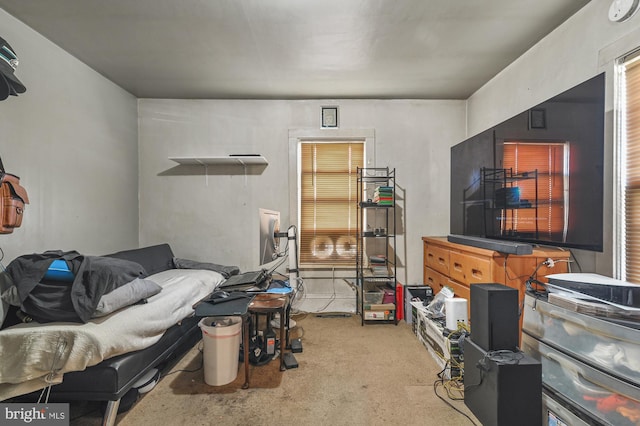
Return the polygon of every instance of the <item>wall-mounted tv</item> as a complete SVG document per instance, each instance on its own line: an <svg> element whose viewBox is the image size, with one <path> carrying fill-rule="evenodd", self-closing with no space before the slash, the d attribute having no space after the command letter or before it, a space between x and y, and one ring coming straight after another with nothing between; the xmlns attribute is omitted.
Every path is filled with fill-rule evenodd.
<svg viewBox="0 0 640 426"><path fill-rule="evenodd" d="M603 251L603 198L604 110L605 79L602 73L451 148L451 211L450 230L452 234L597 251Z"/></svg>

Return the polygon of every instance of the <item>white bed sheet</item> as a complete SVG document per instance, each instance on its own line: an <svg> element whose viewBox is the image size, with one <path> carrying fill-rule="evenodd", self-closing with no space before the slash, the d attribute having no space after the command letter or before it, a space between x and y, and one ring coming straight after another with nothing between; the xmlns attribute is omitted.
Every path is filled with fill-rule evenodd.
<svg viewBox="0 0 640 426"><path fill-rule="evenodd" d="M93 319L85 324L62 322L40 324L35 322L17 325L0 331L0 401L47 387L49 379L53 384L61 382L65 372L80 371L111 357L146 348L156 343L167 329L194 313L193 304L213 291L225 279L220 273L206 270L172 269L155 274L147 278L163 287L160 293L148 299L148 303L130 306L104 317ZM50 375L52 370L56 371L55 375Z"/></svg>

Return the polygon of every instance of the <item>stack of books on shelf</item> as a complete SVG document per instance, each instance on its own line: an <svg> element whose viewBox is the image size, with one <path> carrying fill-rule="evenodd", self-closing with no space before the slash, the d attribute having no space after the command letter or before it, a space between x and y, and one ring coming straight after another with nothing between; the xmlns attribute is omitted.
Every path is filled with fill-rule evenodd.
<svg viewBox="0 0 640 426"><path fill-rule="evenodd" d="M374 256L370 256L369 259L371 269L373 276L380 277L385 277L389 275L387 267L387 261L385 255L376 255Z"/></svg>
<svg viewBox="0 0 640 426"><path fill-rule="evenodd" d="M384 206L393 206L393 188L388 186L377 186L374 192L373 202L379 205Z"/></svg>
<svg viewBox="0 0 640 426"><path fill-rule="evenodd" d="M386 265L372 265L371 269L374 277L385 277L389 275L388 272Z"/></svg>

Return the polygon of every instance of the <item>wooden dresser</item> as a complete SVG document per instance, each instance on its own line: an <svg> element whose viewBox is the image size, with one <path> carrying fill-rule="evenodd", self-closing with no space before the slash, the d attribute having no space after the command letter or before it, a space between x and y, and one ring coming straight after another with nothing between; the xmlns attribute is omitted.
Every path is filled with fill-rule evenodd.
<svg viewBox="0 0 640 426"><path fill-rule="evenodd" d="M550 258L555 262L553 268L542 264L537 271L537 280L546 282L545 276L549 274L567 272L570 254L568 250L549 248L534 248L533 253L529 255L510 255L487 249L480 248L449 242L446 237L423 237L424 253L424 283L430 286L436 294L446 285L453 289L455 296L470 300L470 285L480 283L500 283L519 290L519 308L522 308L526 289L525 282L541 263ZM470 314L470 301L467 309ZM522 322L522 315L520 321L520 330Z"/></svg>

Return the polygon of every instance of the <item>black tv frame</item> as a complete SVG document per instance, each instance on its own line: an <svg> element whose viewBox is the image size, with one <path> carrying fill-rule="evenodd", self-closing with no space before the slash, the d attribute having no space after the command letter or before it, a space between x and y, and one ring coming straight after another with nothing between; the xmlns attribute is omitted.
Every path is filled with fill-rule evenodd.
<svg viewBox="0 0 640 426"><path fill-rule="evenodd" d="M459 143L451 148L450 234L474 238L467 243L483 244L478 239L486 239L525 244L572 248L591 251L602 252L604 245L604 169L605 73L601 73L505 121ZM569 142L570 152L569 158L571 174L569 178L568 225L563 234L511 235L489 232L484 216L485 202L479 187L481 168L502 169L502 145L511 141L535 142L540 141L556 142L563 141ZM544 128L531 127L530 122L530 110L546 110Z"/></svg>

